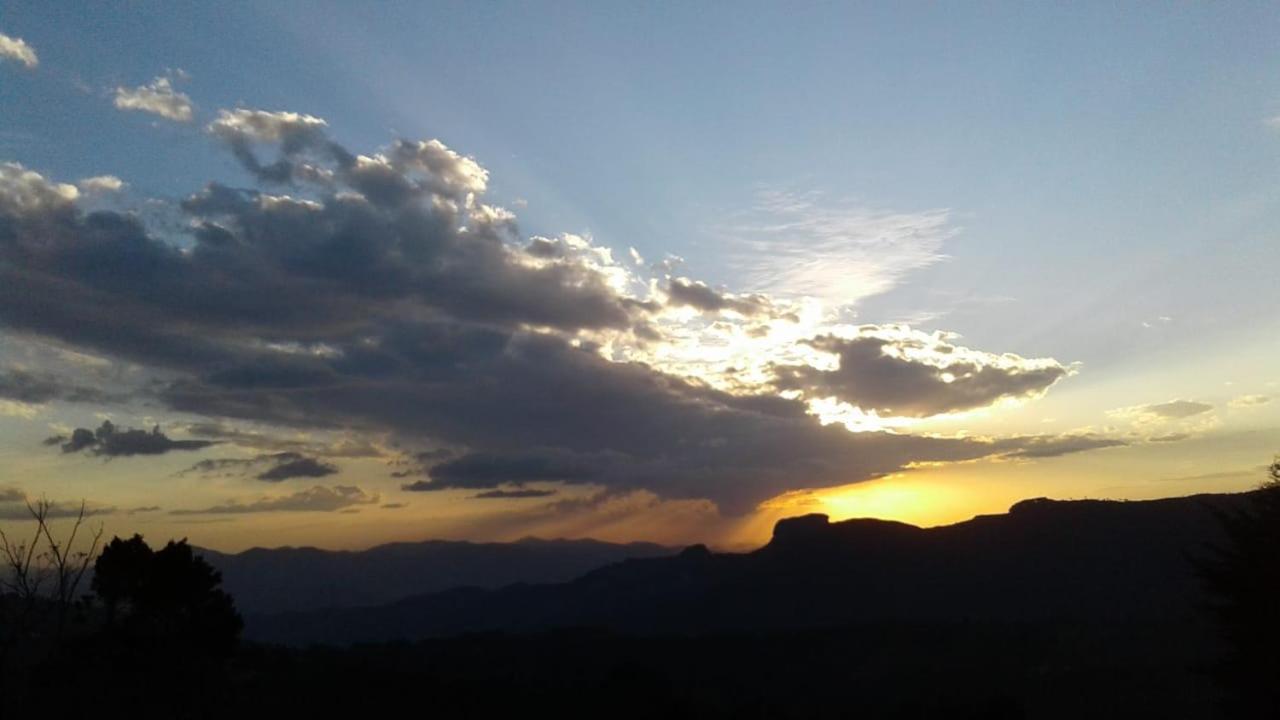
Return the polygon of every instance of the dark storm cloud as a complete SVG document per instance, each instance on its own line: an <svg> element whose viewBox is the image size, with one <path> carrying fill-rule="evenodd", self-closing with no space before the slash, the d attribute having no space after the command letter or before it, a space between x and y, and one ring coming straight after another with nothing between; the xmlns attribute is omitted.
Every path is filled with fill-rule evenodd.
<svg viewBox="0 0 1280 720"><path fill-rule="evenodd" d="M107 419L94 432L86 428L77 428L61 446L63 453L72 453L89 449L93 454L108 457L163 454L172 451L189 451L203 449L218 443L201 439L173 440L161 432L158 426L149 431L131 428L121 431ZM45 439L44 444L49 445L58 441L59 437Z"/></svg>
<svg viewBox="0 0 1280 720"><path fill-rule="evenodd" d="M829 370L803 365L775 366L776 382L780 389L802 390L808 397L832 397L883 416L924 417L985 407L1001 399L1036 396L1070 373L1069 369L1055 362L1027 360L1018 356L977 353L951 344L938 337L894 327L865 326L856 338L823 336L810 341L815 348L838 357L838 368Z"/></svg>
<svg viewBox="0 0 1280 720"><path fill-rule="evenodd" d="M193 473L205 475L221 475L228 476L243 475L252 470L265 467L255 475L256 479L271 482L277 482L291 478L306 477L322 477L339 473L338 467L312 457L308 457L296 452L282 452L260 455L248 458L215 458L202 460L178 474L183 475Z"/></svg>
<svg viewBox="0 0 1280 720"><path fill-rule="evenodd" d="M379 347L325 361L340 381L279 388L251 382L238 386L193 379L174 384L163 395L171 407L190 412L296 424L324 422L347 427L390 428L477 449L478 456L434 465L430 478L413 489L492 488L510 480L541 478L558 472L558 480L642 488L677 497L709 497L738 512L788 488L851 483L897 469L914 460L971 459L998 451L987 443L972 440L925 438L875 433L854 435L836 426L823 427L805 413L802 403L775 397L738 397L657 372L642 364L611 362L555 336L475 328L403 326L385 336ZM531 460L527 447L556 453Z"/></svg>
<svg viewBox="0 0 1280 720"><path fill-rule="evenodd" d="M323 462L313 458L300 458L279 464L257 475L257 479L272 482L276 482L292 478L305 477L311 478L328 476L337 473L338 469L335 465Z"/></svg>
<svg viewBox="0 0 1280 720"><path fill-rule="evenodd" d="M964 460L1016 452L1020 442L848 432L807 415L805 404L762 387L759 395L735 395L637 363L609 361L579 333L644 327L656 304L620 295L602 271L576 255L530 257L509 214L480 202L488 177L476 163L435 142L399 142L372 156L352 154L329 140L323 121L294 114L239 110L225 113L209 128L257 178L283 186L296 197L211 185L181 204L193 229L188 247L153 235L134 214L82 212L74 202L75 190L12 164L0 165L0 325L103 354L125 357L172 377L154 392L169 408L209 417L302 428L387 435L422 446L455 448L455 456L416 460L425 477L409 489L495 490L533 480L598 485L610 492L645 490L667 498L712 500L734 514L787 490L846 484L884 475L916 462ZM929 414L1039 392L1067 372L1059 366L1008 368L1010 355L986 365L958 357L945 366L957 378L947 383L937 366L879 358L860 345L851 351L853 373L781 368L779 383L833 390L903 414ZM92 432L82 428L63 441L64 448L114 455L206 447L212 440L170 440L157 431ZM230 513L348 507L364 493L340 485L281 498L183 512ZM765 298L698 294L700 286L681 282L674 294L704 310L767 311Z"/></svg>
<svg viewBox="0 0 1280 720"><path fill-rule="evenodd" d="M7 370L0 370L0 398L35 404L58 400L73 402L99 403L111 401L118 398L102 391L69 383L55 376L45 373L32 372L17 368L12 368Z"/></svg>
<svg viewBox="0 0 1280 720"><path fill-rule="evenodd" d="M269 512L338 512L354 506L378 503L379 499L377 494L370 495L358 487L341 485L331 487L317 486L285 496L264 498L249 502L231 502L200 509L182 509L169 511L173 515L230 514L245 514Z"/></svg>
<svg viewBox="0 0 1280 720"><path fill-rule="evenodd" d="M215 422L196 422L184 427L188 434L227 442L241 447L270 452L254 458L300 457L304 455L321 456L331 458L371 458L382 457L385 453L380 448L364 439L344 437L334 440L314 439L302 440L269 433L243 429ZM229 462L243 462L240 460L233 460Z"/></svg>
<svg viewBox="0 0 1280 720"><path fill-rule="evenodd" d="M542 490L530 488L518 488L520 489L505 490L501 489L482 492L472 496L475 499L508 499L537 498L550 496L556 494L554 490Z"/></svg>
<svg viewBox="0 0 1280 720"><path fill-rule="evenodd" d="M458 458L431 465L428 469L432 482L407 485L403 488L418 491L446 488L463 488L467 487L488 488L507 483L518 485L526 482L537 481L585 482L600 474L611 458L604 456L593 458L577 455L568 451L553 450L507 454L485 453L471 453Z"/></svg>

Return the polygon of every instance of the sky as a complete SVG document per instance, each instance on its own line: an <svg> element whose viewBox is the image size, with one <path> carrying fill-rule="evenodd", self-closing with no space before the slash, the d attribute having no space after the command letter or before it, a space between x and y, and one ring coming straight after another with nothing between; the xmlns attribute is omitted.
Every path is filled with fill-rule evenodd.
<svg viewBox="0 0 1280 720"><path fill-rule="evenodd" d="M1280 8L1266 2L1169 6L787 3L384 3L374 11L342 3L56 4L6 1L0 8L0 522L21 523L27 499L47 498L65 515L83 503L108 532L179 538L222 550L291 544L347 549L421 538L589 537L742 548L765 542L777 518L808 512L936 525L1002 511L1026 497L1139 499L1252 488L1280 445L1280 284Z"/></svg>

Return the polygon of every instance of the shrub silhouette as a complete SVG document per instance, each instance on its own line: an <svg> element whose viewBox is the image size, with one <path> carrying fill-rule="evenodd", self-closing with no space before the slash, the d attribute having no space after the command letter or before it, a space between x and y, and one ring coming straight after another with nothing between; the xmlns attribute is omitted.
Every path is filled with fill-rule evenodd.
<svg viewBox="0 0 1280 720"><path fill-rule="evenodd" d="M243 624L230 596L220 589L221 574L194 552L186 540L171 541L155 552L136 534L126 541L117 537L105 546L96 563L92 587L105 606L107 631L151 645L180 646L191 652L218 656L229 654L236 646Z"/></svg>
<svg viewBox="0 0 1280 720"><path fill-rule="evenodd" d="M1250 507L1239 512L1219 514L1226 542L1211 548L1212 556L1199 564L1199 571L1210 598L1209 608L1217 620L1226 644L1226 656L1220 668L1223 680L1235 693L1242 706L1238 708L1245 716L1280 717L1280 606L1280 457L1269 468L1269 478L1255 493Z"/></svg>

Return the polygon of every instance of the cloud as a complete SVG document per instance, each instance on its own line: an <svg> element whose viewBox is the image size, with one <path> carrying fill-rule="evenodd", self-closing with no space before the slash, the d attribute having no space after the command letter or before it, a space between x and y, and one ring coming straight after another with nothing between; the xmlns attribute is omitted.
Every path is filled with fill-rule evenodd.
<svg viewBox="0 0 1280 720"><path fill-rule="evenodd" d="M150 431L136 429L118 430L111 421L105 420L95 432L85 428L77 428L61 446L63 452L67 454L89 449L93 454L106 457L164 454L171 451L189 451L202 449L217 444L215 441L197 439L181 440L172 440L160 431L157 425ZM45 439L44 444L50 444L60 437Z"/></svg>
<svg viewBox="0 0 1280 720"><path fill-rule="evenodd" d="M751 290L789 297L806 296L821 298L833 305L848 305L896 286L907 273L945 260L941 246L958 232L946 210L938 209L914 213L898 213L830 201L819 194L782 191L761 192L752 210L717 229L730 246L729 264L737 270Z"/></svg>
<svg viewBox="0 0 1280 720"><path fill-rule="evenodd" d="M1149 437L1147 441L1156 443L1179 442L1188 439L1192 436L1188 433L1182 432L1176 432L1163 435Z"/></svg>
<svg viewBox="0 0 1280 720"><path fill-rule="evenodd" d="M322 477L335 474L339 471L336 466L296 452L287 451L260 455L249 458L214 458L201 460L179 473L181 475L196 473L206 475L221 474L230 476L246 474L250 470L266 466L255 475L256 479L271 482L275 482L298 477Z"/></svg>
<svg viewBox="0 0 1280 720"><path fill-rule="evenodd" d="M479 493L473 496L473 499L508 499L537 498L550 496L557 493L553 490L544 490L529 488L519 488L510 490L500 489L492 490Z"/></svg>
<svg viewBox="0 0 1280 720"><path fill-rule="evenodd" d="M725 384L711 385L697 362L659 364L658 349L684 341L667 324L663 292L587 237L564 234L533 254L510 212L484 203L489 175L477 162L435 141L397 141L373 153L353 153L331 139L325 121L306 114L225 109L208 128L264 189L211 184L181 201L186 238L149 228L144 215L81 209L76 190L14 164L0 166L0 326L80 351L132 361L156 374L151 397L169 410L195 414L227 433L174 442L155 431L126 433L154 448L193 449L225 440L265 449L286 439L234 429L240 421L298 432L384 438L402 448L450 448L452 456L421 459L422 489L497 490L535 480L703 503L707 498L732 515L788 490L850 484L922 462L959 461L1036 449L1036 440L926 437L882 432L851 433L812 416L806 397L779 397L784 384L804 396L822 391L906 416L924 416L1040 394L1069 371L1053 360L990 354L954 345L946 334L927 334L896 326L856 328L851 336L797 334L809 325L791 327L774 378L724 371ZM111 455L97 434L81 427L63 445ZM314 445L274 448L321 458ZM725 303L754 297L715 292ZM697 318L707 328L733 317ZM253 512L256 502L220 512ZM293 496L263 502L298 503Z"/></svg>
<svg viewBox="0 0 1280 720"><path fill-rule="evenodd" d="M1237 408L1243 408L1260 406L1268 403L1272 400L1269 396L1253 394L1254 395L1244 395L1234 398L1228 403L1230 407Z"/></svg>
<svg viewBox="0 0 1280 720"><path fill-rule="evenodd" d="M1049 435L1027 436L994 441L997 446L1005 446L1013 448L1005 457L1018 458L1049 458L1093 450L1126 446L1130 444L1127 440L1093 433L1070 433L1062 435Z"/></svg>
<svg viewBox="0 0 1280 720"><path fill-rule="evenodd" d="M201 509L183 509L169 511L173 515L228 514L242 514L268 512L337 512L354 506L378 503L380 497L376 494L371 495L357 487L337 485L332 487L317 486L285 496L266 497L250 502L232 502Z"/></svg>
<svg viewBox="0 0 1280 720"><path fill-rule="evenodd" d="M73 185L48 181L38 173L28 170L19 163L7 162L0 164L0 212L13 217L30 217L37 218L73 207L72 203L79 195L78 189Z"/></svg>
<svg viewBox="0 0 1280 720"><path fill-rule="evenodd" d="M0 371L0 398L31 404L41 404L56 400L71 402L101 403L121 400L123 396L111 394L100 390L75 384L48 373L33 372L18 368L12 368Z"/></svg>
<svg viewBox="0 0 1280 720"><path fill-rule="evenodd" d="M149 84L132 88L116 87L114 95L114 104L117 109L150 113L175 122L190 122L193 118L193 104L187 95L176 90L169 77L162 76L156 78Z"/></svg>
<svg viewBox="0 0 1280 720"><path fill-rule="evenodd" d="M471 453L455 459L448 459L430 466L427 471L431 477L431 482L417 482L405 485L402 489L413 491L425 491L448 488L488 488L507 483L517 485L533 481L581 482L598 475L602 466L609 462L609 456L593 457L577 454L561 449L548 449L538 451L506 454L490 453Z"/></svg>
<svg viewBox="0 0 1280 720"><path fill-rule="evenodd" d="M811 365L776 365L775 382L780 389L799 391L811 398L832 397L878 415L919 418L985 407L1004 399L1036 398L1071 371L1052 359L1028 359L1012 354L997 355L953 345L943 333L926 333L901 326L862 326L854 337L821 336L809 342L816 350L836 356L835 367L822 368Z"/></svg>
<svg viewBox="0 0 1280 720"><path fill-rule="evenodd" d="M0 520L24 521L33 519L30 506L36 506L35 501L31 500L24 491L18 488L0 488ZM48 501L45 510L45 518L52 519L74 518L80 516L82 507L80 502L58 501ZM114 507L85 502L83 509L85 517L115 514L119 510Z"/></svg>
<svg viewBox="0 0 1280 720"><path fill-rule="evenodd" d="M686 278L674 278L668 282L668 304L674 306L687 306L696 308L705 312L716 312L727 310L748 316L760 314L768 311L769 305L767 298L757 295L741 297L735 297L728 294L715 291L703 283L690 280Z"/></svg>
<svg viewBox="0 0 1280 720"><path fill-rule="evenodd" d="M267 481L276 482L291 478L304 477L316 478L335 474L339 471L335 465L323 462L313 458L297 458L277 465L257 475L257 479Z"/></svg>
<svg viewBox="0 0 1280 720"><path fill-rule="evenodd" d="M1167 402L1120 408L1108 411L1108 415L1118 418L1128 419L1138 424L1150 424L1171 421L1182 420L1207 413L1215 409L1212 404L1196 401L1178 399Z"/></svg>
<svg viewBox="0 0 1280 720"><path fill-rule="evenodd" d="M107 192L119 192L127 185L119 178L112 175L102 175L82 179L77 183L81 190L88 192L106 193Z"/></svg>
<svg viewBox="0 0 1280 720"><path fill-rule="evenodd" d="M287 457L296 458L306 455L333 458L371 458L382 457L385 453L383 449L367 439L342 435L335 437L323 434L308 434L302 437L282 435L277 433L243 429L215 422L197 422L186 425L184 429L189 434L228 442L244 448L268 451L254 459ZM241 460L229 460L226 462L245 462Z"/></svg>
<svg viewBox="0 0 1280 720"><path fill-rule="evenodd" d="M322 160L336 159L345 166L353 165L356 159L335 143L329 141L325 133L327 123L322 119L309 115L290 112L275 112L240 108L220 111L218 118L207 127L208 132L226 143L243 166L260 180L280 184L288 183L294 180L325 180L332 176L331 172L300 161L301 156L319 154ZM268 143L279 145L281 156L276 162L264 165L255 154L254 146Z"/></svg>
<svg viewBox="0 0 1280 720"><path fill-rule="evenodd" d="M21 63L29 69L33 69L38 66L38 58L34 48L22 39L13 37L0 33L0 58L13 60Z"/></svg>

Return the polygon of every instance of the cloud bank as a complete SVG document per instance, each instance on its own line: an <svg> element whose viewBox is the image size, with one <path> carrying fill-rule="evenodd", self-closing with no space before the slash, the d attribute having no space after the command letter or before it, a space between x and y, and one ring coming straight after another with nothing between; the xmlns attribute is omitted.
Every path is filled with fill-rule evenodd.
<svg viewBox="0 0 1280 720"><path fill-rule="evenodd" d="M849 430L818 422L809 399L828 395L872 412L914 418L1036 397L1070 372L1056 361L980 352L901 326L840 328L770 295L723 292L688 278L644 277L634 259L622 263L588 237L525 238L510 210L485 203L489 173L477 162L434 140L398 140L374 152L354 153L331 138L325 121L308 114L242 109L223 110L206 129L258 184L250 189L211 183L172 208L184 216L185 237L154 230L136 213L82 210L77 189L11 163L0 166L0 324L11 331L139 364L157 373L151 396L166 408L216 420L239 420L295 430L390 438L401 447L448 449L408 471L422 475L407 489L530 494L525 482L595 485L614 493L641 491L666 499L711 500L727 513L741 513L782 492L858 482L918 464L1017 454L1033 457L1106 446L1074 438L951 438ZM216 440L171 440L158 431L119 430L79 430L61 441L65 450L129 456L208 447ZM183 513L236 513L321 507L347 509L367 497L355 487L318 488L304 493ZM905 231L897 219L878 217L883 226L920 237L898 270L933 261L933 244L946 234L940 217ZM258 471L261 480L326 476L332 467L312 454ZM709 373L699 357L714 334L762 344L765 351L729 354Z"/></svg>

